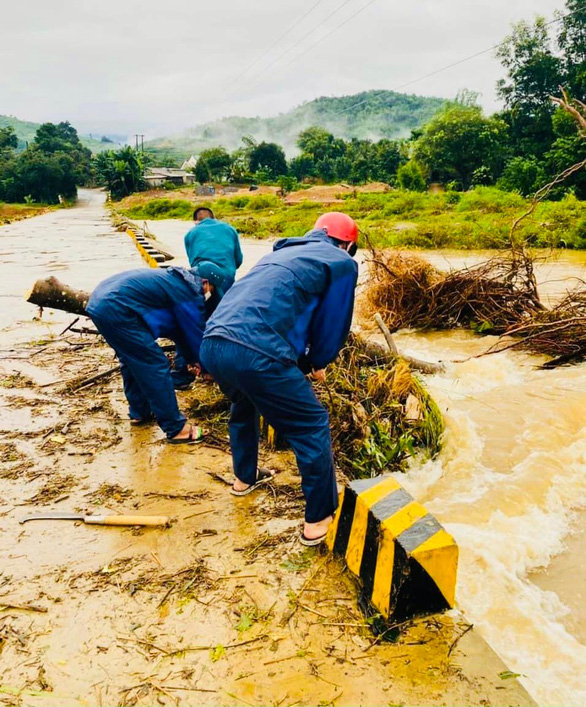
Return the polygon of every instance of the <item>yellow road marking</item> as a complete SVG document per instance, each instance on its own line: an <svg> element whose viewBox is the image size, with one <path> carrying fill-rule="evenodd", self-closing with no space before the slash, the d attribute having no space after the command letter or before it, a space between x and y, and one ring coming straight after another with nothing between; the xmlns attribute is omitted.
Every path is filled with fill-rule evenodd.
<svg viewBox="0 0 586 707"><path fill-rule="evenodd" d="M358 498L369 508L393 491L401 488L400 484L393 478L389 477L374 486L359 494Z"/></svg>
<svg viewBox="0 0 586 707"><path fill-rule="evenodd" d="M369 508L362 500L362 496L360 494L356 500L355 511L345 558L349 569L356 575L360 575L360 567L362 560L367 529Z"/></svg>

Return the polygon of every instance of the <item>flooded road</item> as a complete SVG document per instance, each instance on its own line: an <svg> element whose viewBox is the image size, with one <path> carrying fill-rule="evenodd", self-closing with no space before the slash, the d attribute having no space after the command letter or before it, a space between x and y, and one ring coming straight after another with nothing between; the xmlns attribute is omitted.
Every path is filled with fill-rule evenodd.
<svg viewBox="0 0 586 707"><path fill-rule="evenodd" d="M31 336L31 314L36 310L25 302L23 296L38 278L52 275L79 289L90 290L104 278L121 270L142 266L142 261L130 239L121 237L112 227L109 215L104 207L106 193L96 190L80 189L76 207L56 210L36 217L0 227L0 330L11 328L10 340L23 340ZM44 314L44 321L35 326L37 339L56 329L48 325L54 322L58 324L71 321L71 316L52 309ZM26 322L26 330L15 331L14 324L18 321Z"/></svg>
<svg viewBox="0 0 586 707"><path fill-rule="evenodd" d="M586 611L583 599L586 575L581 558L586 550L586 365L550 371L536 370L540 358L512 351L455 364L486 349L494 341L459 331L425 334L402 332L395 337L400 349L427 359L449 361L445 374L425 378L446 417L446 446L437 460L415 466L399 480L442 521L457 539L461 552L458 592L459 607L540 704L585 705ZM133 565L131 546L143 552L142 566L155 576L193 559L196 545L221 579L233 571L226 558L251 530L248 515L226 504L222 489L209 486L205 471L222 469L228 462L226 453L201 449L172 455L148 429L129 437L125 422L116 423L125 440L101 457L65 456L60 473L84 484L79 491L58 488L83 508L104 478L145 497L140 509L190 517L164 535L96 534L84 527L20 532L12 505L23 503L41 481L27 481L18 498L5 497L8 531L0 535L0 549L9 548L13 531L19 538L2 570L65 601L52 607L50 619L59 628L47 654L55 674L63 673L62 692L54 694L56 705L64 694L115 704L118 698L106 688L114 682L103 674L127 663L144 671L142 657L117 644L113 628L134 636L138 608L149 613L142 651L169 651L171 637L186 633L188 643L235 642L233 614L219 606L177 604L168 617L161 608L148 609L143 593L130 603L123 593L124 581L113 583L113 598L92 586L94 569L100 581L114 569L114 557ZM3 337L31 337L31 329L47 327L30 322L37 309L23 302L22 294L37 277L53 274L72 285L90 289L104 276L142 263L129 237L112 230L99 193L81 192L80 206L0 228ZM392 685L401 673L429 683L406 697L408 703L433 704L449 701L455 678L437 683L439 646L434 638L424 655L403 655L412 648L376 647L376 662L398 659L387 672L360 658L350 669L341 657L325 679L344 685L344 698L335 704L382 704L384 684ZM266 565L238 564L239 571L256 578L244 584L263 611L270 608L275 591L286 610L286 585L278 574L281 552L278 546ZM563 253L556 262L541 266L538 275L545 297L561 294L569 278L585 277L585 253ZM182 241L188 222L149 222L150 230L183 261ZM262 675L263 697L259 698L257 677L229 687L248 700L279 701L273 689L278 680ZM74 614L59 576L47 584L42 574L61 562L66 587L74 581L90 585L86 601L76 596ZM331 635L316 624L314 642L283 648L283 659L305 660L301 654L322 642L324 661ZM75 669L78 656L90 646L98 652L90 668L93 692L84 694L86 678ZM438 266L484 258L486 254L422 252ZM244 272L272 247L268 242L244 242ZM450 698L460 704L479 704L478 690L490 697L477 665L477 687ZM301 674L286 663L279 667L284 694L297 698L292 686ZM254 531L275 533L276 525L258 498L252 505L263 521ZM205 654L201 675L229 674L222 660L217 664ZM91 408L86 409L88 420L80 429L86 444L90 441L89 421L108 430L112 420L93 421ZM325 686L312 676L313 692L301 692L299 700L320 700ZM353 591L336 577L342 614ZM492 692L490 704L515 704L508 692ZM175 500L155 499L163 493L186 493L180 514ZM206 503L192 511L187 494L202 493ZM226 697L203 695L195 703L226 703ZM48 538L55 549L49 556L39 552L40 540ZM325 609L312 603L305 619L314 621ZM71 644L70 637L77 622L89 628ZM113 403L119 419L124 410L119 390ZM226 633L220 639L210 631L212 621ZM265 665L281 660L268 651ZM287 525L294 531L296 520L277 519ZM102 366L108 366L111 354L104 350ZM109 499L110 507L123 508L123 502ZM353 653L364 648L352 637ZM60 325L72 317L54 314ZM245 595L234 592L233 607ZM193 631L204 623L203 639ZM469 661L465 663L464 676L472 675ZM104 620L93 626L92 612ZM477 664L487 660L478 648ZM72 446L68 454L87 454ZM387 700L406 699L390 692ZM205 688L217 685L211 680L202 681ZM123 687L138 682L129 676ZM46 401L39 397L39 415ZM20 391L9 391L16 402ZM165 626L169 636L157 635Z"/></svg>

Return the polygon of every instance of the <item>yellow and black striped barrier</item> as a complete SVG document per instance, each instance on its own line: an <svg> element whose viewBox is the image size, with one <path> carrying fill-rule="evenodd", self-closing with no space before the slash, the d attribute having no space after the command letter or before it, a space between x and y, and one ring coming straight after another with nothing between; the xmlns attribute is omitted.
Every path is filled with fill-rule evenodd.
<svg viewBox="0 0 586 707"><path fill-rule="evenodd" d="M156 249L150 245L148 241L133 228L129 225L126 229L126 233L133 239L139 252L147 264L151 267L157 267L168 259L161 253Z"/></svg>
<svg viewBox="0 0 586 707"><path fill-rule="evenodd" d="M365 597L385 618L399 623L415 616L439 612L454 607L458 556L458 548L453 538L425 508L411 497L393 477L379 477L353 481L341 493L340 504L328 533L327 545L335 554L344 558L348 567L361 581Z"/></svg>
<svg viewBox="0 0 586 707"><path fill-rule="evenodd" d="M274 428L265 421L263 416L260 416L260 432L266 439L266 444L268 448L272 450L276 449L277 441L277 434Z"/></svg>

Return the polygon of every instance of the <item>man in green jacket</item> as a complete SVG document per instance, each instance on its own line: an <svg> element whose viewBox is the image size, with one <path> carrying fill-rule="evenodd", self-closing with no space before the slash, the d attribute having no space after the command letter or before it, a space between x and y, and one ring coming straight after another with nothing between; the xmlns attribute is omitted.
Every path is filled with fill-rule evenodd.
<svg viewBox="0 0 586 707"><path fill-rule="evenodd" d="M210 207L200 207L195 208L194 215L195 226L186 235L184 239L185 247L191 268L196 267L202 261L211 261L223 270L225 281L233 284L235 278L236 270L241 266L243 259L238 233L230 224L216 219Z"/></svg>
<svg viewBox="0 0 586 707"><path fill-rule="evenodd" d="M191 269L195 268L206 262L212 263L222 270L226 290L234 283L236 271L242 264L243 258L237 231L228 223L215 219L212 209L206 206L195 207L193 217L196 225L185 235L184 242ZM186 364L182 357L178 354L175 359L174 368L172 375L175 389L182 390L188 389L195 378L187 369Z"/></svg>

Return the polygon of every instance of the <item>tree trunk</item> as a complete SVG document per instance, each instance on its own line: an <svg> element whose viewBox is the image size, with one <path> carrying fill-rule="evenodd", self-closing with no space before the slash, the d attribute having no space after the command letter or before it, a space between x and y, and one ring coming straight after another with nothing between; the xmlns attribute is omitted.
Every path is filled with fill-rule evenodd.
<svg viewBox="0 0 586 707"><path fill-rule="evenodd" d="M39 306L41 310L46 307L60 310L74 314L82 315L86 315L85 308L91 294L81 290L77 290L69 286L64 284L54 277L50 277L45 279L40 279L36 281L32 289L25 297L26 301Z"/></svg>

